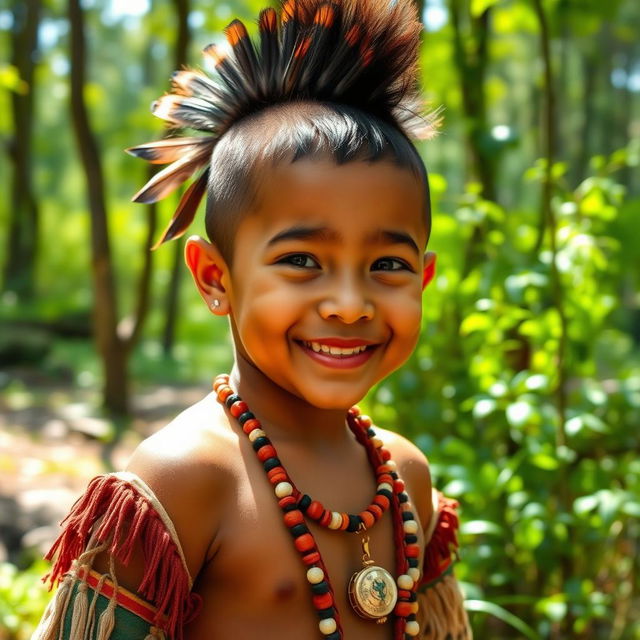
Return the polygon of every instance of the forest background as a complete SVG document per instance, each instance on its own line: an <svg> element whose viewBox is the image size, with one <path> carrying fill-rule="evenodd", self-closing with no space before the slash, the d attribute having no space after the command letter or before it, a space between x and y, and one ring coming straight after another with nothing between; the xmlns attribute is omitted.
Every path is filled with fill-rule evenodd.
<svg viewBox="0 0 640 640"><path fill-rule="evenodd" d="M477 638L640 639L640 344L640 184L640 4L633 0L431 0L419 4L426 25L421 60L427 99L445 109L443 134L420 147L430 173L434 211L433 249L439 254L437 278L425 295L423 337L410 364L372 391L363 405L380 425L397 429L414 440L429 457L436 485L462 503L462 557L457 568ZM0 317L0 639L26 639L47 598L37 580L46 568L37 559L50 509L29 520L29 504L55 486L70 486L74 498L91 474L115 467L140 439L205 390L212 375L229 367L229 343L224 322L214 321L187 281L179 242L152 253L148 250L176 206L174 197L156 206L134 205L129 198L148 178L148 167L123 153L123 148L162 136L162 125L150 116L147 105L167 88L171 71L185 64L201 65L200 51L236 16L251 22L264 2L181 0L4 0L0 7L0 263L2 270Z"/></svg>

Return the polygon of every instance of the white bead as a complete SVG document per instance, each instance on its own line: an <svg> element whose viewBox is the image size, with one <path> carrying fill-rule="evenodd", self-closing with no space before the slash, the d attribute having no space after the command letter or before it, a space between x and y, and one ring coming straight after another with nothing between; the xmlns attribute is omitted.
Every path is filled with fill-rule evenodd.
<svg viewBox="0 0 640 640"><path fill-rule="evenodd" d="M418 525L417 521L413 520L408 520L403 523L403 526L405 533L410 534L417 534L418 530Z"/></svg>
<svg viewBox="0 0 640 640"><path fill-rule="evenodd" d="M421 573L419 569L415 567L411 567L407 570L407 574L412 578L414 582L417 582L420 578Z"/></svg>
<svg viewBox="0 0 640 640"><path fill-rule="evenodd" d="M414 585L414 580L409 575L405 574L401 574L397 579L397 584L400 589L407 590L411 590Z"/></svg>
<svg viewBox="0 0 640 640"><path fill-rule="evenodd" d="M266 434L262 429L256 428L249 433L248 437L251 442L254 442L257 438L262 437L266 437Z"/></svg>
<svg viewBox="0 0 640 640"><path fill-rule="evenodd" d="M329 635L334 632L337 628L336 622L334 618L326 618L319 621L319 628L321 632L325 635Z"/></svg>
<svg viewBox="0 0 640 640"><path fill-rule="evenodd" d="M278 498L283 498L292 494L293 493L293 489L292 485L288 482L281 482L276 485L275 489L275 493Z"/></svg>
<svg viewBox="0 0 640 640"><path fill-rule="evenodd" d="M342 514L338 512L334 511L331 515L331 520L328 525L329 528L333 530L338 530L342 523Z"/></svg>
<svg viewBox="0 0 640 640"><path fill-rule="evenodd" d="M389 467L389 469L392 471L396 471L397 469L397 465L393 460L389 460L384 463Z"/></svg>
<svg viewBox="0 0 640 640"><path fill-rule="evenodd" d="M405 626L405 633L408 635L412 636L416 636L420 633L420 628L418 622L414 621L408 621Z"/></svg>
<svg viewBox="0 0 640 640"><path fill-rule="evenodd" d="M386 482L385 482L378 484L377 489L379 491L385 489L389 491L393 491L393 489L392 485Z"/></svg>
<svg viewBox="0 0 640 640"><path fill-rule="evenodd" d="M323 570L319 567L311 567L307 572L306 576L309 583L313 584L317 584L321 582L324 578L324 574Z"/></svg>

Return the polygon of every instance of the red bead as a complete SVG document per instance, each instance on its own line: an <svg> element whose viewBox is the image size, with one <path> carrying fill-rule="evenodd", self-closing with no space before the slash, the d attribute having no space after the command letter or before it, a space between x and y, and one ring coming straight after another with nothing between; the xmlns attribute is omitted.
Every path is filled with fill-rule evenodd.
<svg viewBox="0 0 640 640"><path fill-rule="evenodd" d="M311 534L306 533L294 539L294 544L297 550L302 553L309 551L315 548L315 542Z"/></svg>
<svg viewBox="0 0 640 640"><path fill-rule="evenodd" d="M369 511L366 510L358 514L362 521L364 525L367 529L371 528L375 523L375 518L373 514Z"/></svg>
<svg viewBox="0 0 640 640"><path fill-rule="evenodd" d="M233 416L237 418L242 414L248 411L248 405L243 401L237 401L230 406L230 412Z"/></svg>
<svg viewBox="0 0 640 640"><path fill-rule="evenodd" d="M313 595L312 598L314 606L317 610L327 609L333 605L333 598L332 593L328 592L320 595Z"/></svg>
<svg viewBox="0 0 640 640"><path fill-rule="evenodd" d="M397 602L395 609L395 615L402 617L406 617L412 613L412 607L410 602Z"/></svg>
<svg viewBox="0 0 640 640"><path fill-rule="evenodd" d="M260 461L263 462L268 459L277 456L275 448L271 445L263 445L257 452L257 456Z"/></svg>
<svg viewBox="0 0 640 640"><path fill-rule="evenodd" d="M248 435L249 433L255 429L260 427L260 422L256 419L251 419L247 420L242 427L244 432Z"/></svg>
<svg viewBox="0 0 640 640"><path fill-rule="evenodd" d="M393 481L393 477L387 473L382 473L384 474L380 474L377 478L378 483L387 483L391 485L392 485Z"/></svg>
<svg viewBox="0 0 640 640"><path fill-rule="evenodd" d="M313 551L302 556L303 562L307 565L312 565L318 563L320 560L320 555L318 551Z"/></svg>
<svg viewBox="0 0 640 640"><path fill-rule="evenodd" d="M377 467L376 471L376 475L378 476L382 474L388 474L392 471L391 467L385 464L382 464Z"/></svg>
<svg viewBox="0 0 640 640"><path fill-rule="evenodd" d="M281 508L284 508L290 505L292 505L296 504L296 500L294 496L290 495L291 496L286 496L280 499L279 499L278 503Z"/></svg>
<svg viewBox="0 0 640 640"><path fill-rule="evenodd" d="M379 506L384 510L388 509L390 504L389 500L386 496L382 495L376 495L374 498L374 503Z"/></svg>
<svg viewBox="0 0 640 640"><path fill-rule="evenodd" d="M398 599L407 599L407 600L411 597L412 593L411 591L407 590L398 589Z"/></svg>
<svg viewBox="0 0 640 640"><path fill-rule="evenodd" d="M346 530L349 525L349 515L345 513L342 513L342 521L340 526L340 530Z"/></svg>
<svg viewBox="0 0 640 640"><path fill-rule="evenodd" d="M373 514L376 520L379 520L383 514L383 512L381 508L377 505L376 504L372 504L366 509L369 511Z"/></svg>
<svg viewBox="0 0 640 640"><path fill-rule="evenodd" d="M405 546L405 556L407 557L411 557L415 558L419 557L420 551L420 549L418 545L412 544L410 544Z"/></svg>
<svg viewBox="0 0 640 640"><path fill-rule="evenodd" d="M306 514L311 518L315 520L320 519L324 511L324 508L320 502L313 500L307 509Z"/></svg>
<svg viewBox="0 0 640 640"><path fill-rule="evenodd" d="M274 476L278 476L283 475L286 477L286 473L283 467L281 466L277 466L267 472L267 476L270 482Z"/></svg>
<svg viewBox="0 0 640 640"><path fill-rule="evenodd" d="M284 522L287 527L292 527L298 524L304 523L304 516L300 510L295 510L284 513Z"/></svg>
<svg viewBox="0 0 640 640"><path fill-rule="evenodd" d="M348 411L348 414L355 417L359 415L360 413L360 409L357 405L353 405Z"/></svg>
<svg viewBox="0 0 640 640"><path fill-rule="evenodd" d="M398 479L394 481L393 485L395 493L401 493L405 488L405 484L402 480Z"/></svg>
<svg viewBox="0 0 640 640"><path fill-rule="evenodd" d="M391 454L388 449L381 448L380 450L380 454L383 460L388 462L391 458Z"/></svg>
<svg viewBox="0 0 640 640"><path fill-rule="evenodd" d="M328 510L324 510L324 511L319 521L319 524L324 527L327 527L328 525L331 521L332 517L332 513Z"/></svg>

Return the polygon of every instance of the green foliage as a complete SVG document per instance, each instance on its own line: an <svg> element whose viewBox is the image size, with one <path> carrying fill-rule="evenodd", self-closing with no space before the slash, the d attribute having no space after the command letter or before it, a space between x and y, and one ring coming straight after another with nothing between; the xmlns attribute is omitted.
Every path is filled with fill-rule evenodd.
<svg viewBox="0 0 640 640"><path fill-rule="evenodd" d="M39 561L20 572L14 565L4 562L0 563L0 640L29 640L51 596L42 583L41 578L47 570L47 562Z"/></svg>
<svg viewBox="0 0 640 640"><path fill-rule="evenodd" d="M547 638L560 631L560 637L637 639L640 621L636 614L639 574L634 550L640 533L640 464L636 453L640 450L640 362L620 321L621 285L633 272L637 257L621 250L631 219L621 220L624 192L612 172L629 150L597 161L597 172L570 191L562 187L562 167L554 167L555 188L553 206L558 218L556 262L559 274L560 298L553 292L552 253L548 244L535 251L538 216L530 211L509 211L480 199L472 184L452 216L436 211L433 244L439 255L437 278L425 295L425 331L411 364L380 385L370 398L370 411L387 426L400 426L429 455L435 485L461 501L463 512L462 543L464 552L457 574L468 584L469 605L478 637L512 637L507 629L516 629L526 638ZM538 166L527 173L535 181L542 175Z"/></svg>

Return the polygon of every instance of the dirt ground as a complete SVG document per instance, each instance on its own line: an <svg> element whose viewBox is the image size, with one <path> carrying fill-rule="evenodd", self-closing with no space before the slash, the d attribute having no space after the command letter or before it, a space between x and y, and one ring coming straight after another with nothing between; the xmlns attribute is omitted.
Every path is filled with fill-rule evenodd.
<svg viewBox="0 0 640 640"><path fill-rule="evenodd" d="M8 560L17 564L28 548L37 554L45 551L57 535L58 524L91 478L97 474L123 468L135 447L140 441L166 424L183 409L203 397L210 390L205 386L174 387L160 386L141 390L134 395L130 426L116 445L108 444L114 427L100 413L96 392L21 377L17 384L12 384L7 392L0 390L0 561Z"/></svg>

